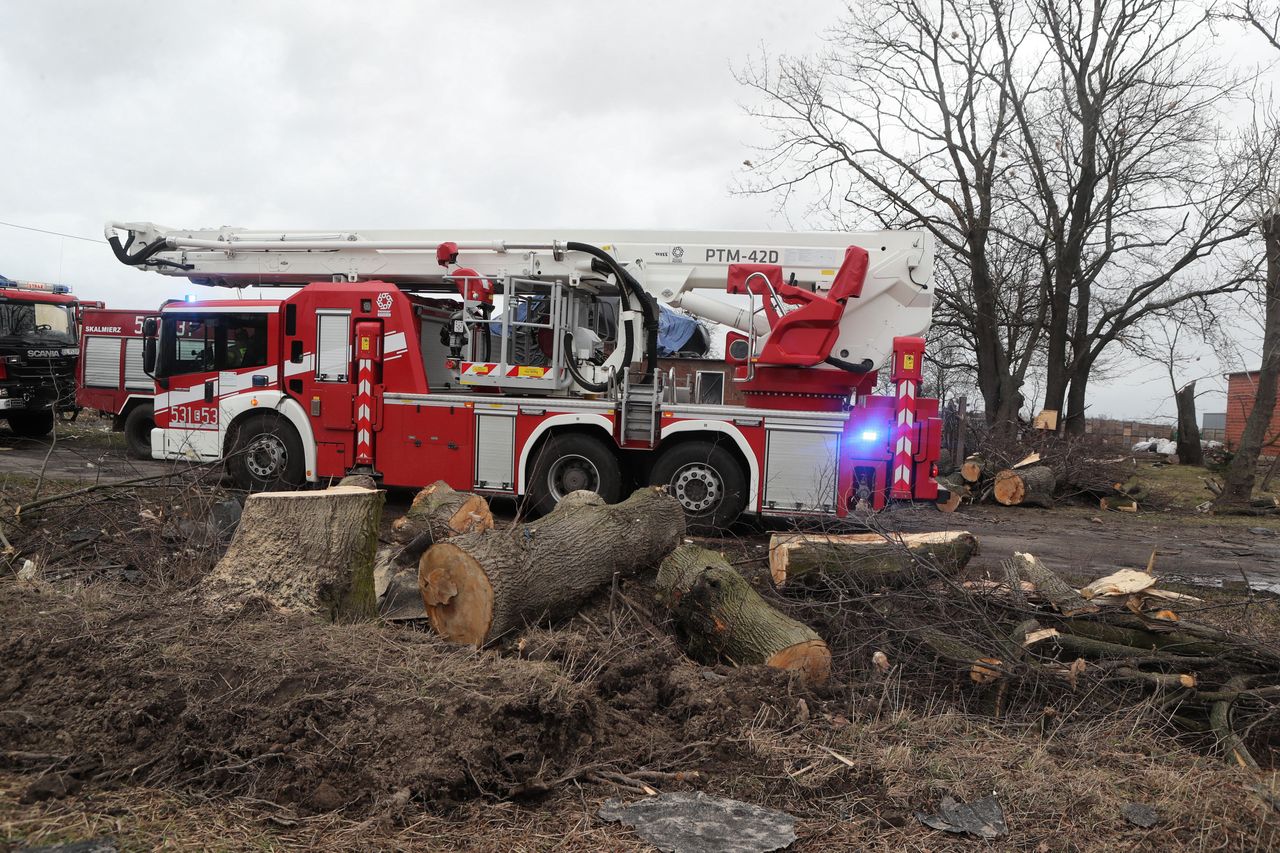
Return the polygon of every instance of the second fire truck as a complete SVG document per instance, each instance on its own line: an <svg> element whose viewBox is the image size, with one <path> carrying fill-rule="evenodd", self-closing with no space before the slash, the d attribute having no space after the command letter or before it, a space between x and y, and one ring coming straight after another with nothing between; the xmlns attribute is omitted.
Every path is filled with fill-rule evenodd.
<svg viewBox="0 0 1280 853"><path fill-rule="evenodd" d="M152 455L158 458L224 459L244 488L288 488L361 470L389 485L417 487L442 478L453 487L493 495L525 496L535 512L544 512L570 491L587 488L616 501L634 484L666 483L685 508L693 529L723 528L744 511L763 515L846 514L897 500L934 501L940 438L936 401L919 394L932 299L932 246L923 232L819 233L684 232L506 233L180 231L143 223L112 223L106 234L121 262L217 287L288 286L281 298L171 302L146 326L145 361L156 382ZM729 327L724 361L746 405L706 405L683 400L658 367L659 304ZM875 394L879 371L887 369L889 394Z"/></svg>
<svg viewBox="0 0 1280 853"><path fill-rule="evenodd" d="M22 437L43 437L53 430L55 414L75 412L75 373L78 354L77 325L78 301L66 285L19 281L0 276L0 418L4 418L13 432Z"/></svg>

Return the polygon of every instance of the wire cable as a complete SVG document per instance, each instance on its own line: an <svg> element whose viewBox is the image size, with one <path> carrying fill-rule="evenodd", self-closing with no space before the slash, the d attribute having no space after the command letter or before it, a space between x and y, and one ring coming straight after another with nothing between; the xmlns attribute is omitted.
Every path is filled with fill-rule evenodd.
<svg viewBox="0 0 1280 853"><path fill-rule="evenodd" d="M0 221L0 226L4 226L12 228L66 238L79 240L96 243L105 244L105 240L88 237L49 230L2 221Z"/></svg>

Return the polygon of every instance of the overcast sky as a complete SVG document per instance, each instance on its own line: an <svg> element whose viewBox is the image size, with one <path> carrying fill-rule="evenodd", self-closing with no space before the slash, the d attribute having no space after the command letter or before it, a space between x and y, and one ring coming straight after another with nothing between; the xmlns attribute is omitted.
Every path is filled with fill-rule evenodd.
<svg viewBox="0 0 1280 853"><path fill-rule="evenodd" d="M767 46L770 53L812 52L844 8L833 0L608 3L590 2L332 2L104 3L39 1L0 3L0 117L0 221L100 239L105 220L148 220L176 227L233 225L257 228L493 227L789 229L807 225L775 212L773 199L737 195L732 190L763 131L742 109L749 97L732 73ZM155 307L162 299L201 289L123 267L102 243L47 236L0 225L0 275L71 283L80 295L121 307ZM1150 373L1091 386L1093 410L1133 418L1167 410L1165 383Z"/></svg>

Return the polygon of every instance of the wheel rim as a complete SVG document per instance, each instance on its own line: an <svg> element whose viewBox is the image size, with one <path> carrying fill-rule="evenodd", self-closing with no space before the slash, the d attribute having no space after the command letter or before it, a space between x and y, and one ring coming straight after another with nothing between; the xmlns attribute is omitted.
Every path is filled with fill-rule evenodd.
<svg viewBox="0 0 1280 853"><path fill-rule="evenodd" d="M702 515L714 510L724 498L725 490L723 479L716 469L704 463L690 463L679 468L674 474L670 483L672 493L689 514Z"/></svg>
<svg viewBox="0 0 1280 853"><path fill-rule="evenodd" d="M547 476L548 493L557 501L573 491L584 490L598 492L600 485L600 477L598 469L592 461L581 455L572 454L558 457L551 466Z"/></svg>
<svg viewBox="0 0 1280 853"><path fill-rule="evenodd" d="M245 462L247 470L256 478L263 480L270 480L279 476L284 469L288 459L287 449L281 439L274 435L262 435L254 439L246 449Z"/></svg>

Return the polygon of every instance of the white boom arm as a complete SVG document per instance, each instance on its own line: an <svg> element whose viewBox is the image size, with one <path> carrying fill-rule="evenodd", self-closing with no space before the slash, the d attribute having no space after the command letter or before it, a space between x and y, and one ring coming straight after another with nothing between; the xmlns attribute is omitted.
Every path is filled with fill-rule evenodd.
<svg viewBox="0 0 1280 853"><path fill-rule="evenodd" d="M615 281L590 254L569 248L570 243L600 247L658 301L747 333L754 323L745 301L716 299L694 292L702 289L725 290L729 266L738 262L781 265L785 282L821 293L828 291L850 245L867 249L871 260L860 298L848 299L832 355L846 362L880 367L890 359L894 336L925 334L931 320L933 258L932 239L923 231L833 232L656 231L613 230L571 231L532 230L488 231L469 229L454 231L385 230L365 231L251 231L239 228L179 231L144 222L110 223L105 233L121 261L209 286L298 286L321 280L381 280L408 290L457 292L455 281L437 259L437 248L445 242L457 244L456 264L499 282L507 276L605 283ZM754 318L755 332L763 342L769 332L767 320L757 311ZM640 319L629 316L634 335L640 336Z"/></svg>

